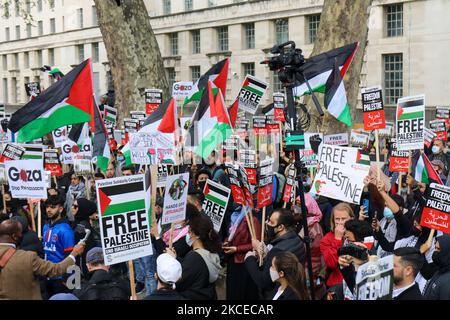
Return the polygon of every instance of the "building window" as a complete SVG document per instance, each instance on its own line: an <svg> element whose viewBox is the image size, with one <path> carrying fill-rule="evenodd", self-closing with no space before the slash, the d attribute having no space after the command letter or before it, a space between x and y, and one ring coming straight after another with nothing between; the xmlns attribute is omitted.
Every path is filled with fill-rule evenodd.
<svg viewBox="0 0 450 320"><path fill-rule="evenodd" d="M43 21L38 21L38 35L41 36L43 35Z"/></svg>
<svg viewBox="0 0 450 320"><path fill-rule="evenodd" d="M92 26L98 26L98 22L97 11L95 4L93 7L92 5Z"/></svg>
<svg viewBox="0 0 450 320"><path fill-rule="evenodd" d="M11 78L11 85L12 97L12 101L13 103L17 103L17 82L16 78Z"/></svg>
<svg viewBox="0 0 450 320"><path fill-rule="evenodd" d="M163 14L166 15L171 14L171 1L169 0L163 0Z"/></svg>
<svg viewBox="0 0 450 320"><path fill-rule="evenodd" d="M288 41L289 39L289 27L288 20L286 19L280 19L275 21L276 40L277 44L280 44Z"/></svg>
<svg viewBox="0 0 450 320"><path fill-rule="evenodd" d="M174 68L166 68L166 72L169 85L169 88L172 88L174 83L176 82L176 73Z"/></svg>
<svg viewBox="0 0 450 320"><path fill-rule="evenodd" d="M43 65L42 52L42 50L38 50L37 52L36 50L36 64L40 67L44 66Z"/></svg>
<svg viewBox="0 0 450 320"><path fill-rule="evenodd" d="M317 37L317 33L319 28L320 20L320 14L316 14L318 15L312 15L308 16L308 39L310 44L314 43Z"/></svg>
<svg viewBox="0 0 450 320"><path fill-rule="evenodd" d="M191 71L191 81L195 83L200 77L201 76L200 72L200 66L192 66L190 67Z"/></svg>
<svg viewBox="0 0 450 320"><path fill-rule="evenodd" d="M225 27L221 27L217 28L218 42L218 49L220 52L227 51L228 51L228 28L226 25Z"/></svg>
<svg viewBox="0 0 450 320"><path fill-rule="evenodd" d="M18 17L20 16L20 2L19 0L15 0L15 16Z"/></svg>
<svg viewBox="0 0 450 320"><path fill-rule="evenodd" d="M7 55L3 55L2 58L2 63L4 72L5 71L8 69L7 59Z"/></svg>
<svg viewBox="0 0 450 320"><path fill-rule="evenodd" d="M400 52L400 54L389 54L383 56L384 64L384 87L385 91L384 95L385 99L385 103L389 105L395 105L398 98L403 96L403 56Z"/></svg>
<svg viewBox="0 0 450 320"><path fill-rule="evenodd" d="M83 28L83 10L84 9L81 8L77 9L77 13L78 25L79 28Z"/></svg>
<svg viewBox="0 0 450 320"><path fill-rule="evenodd" d="M30 82L30 77L24 77L24 84L26 84Z"/></svg>
<svg viewBox="0 0 450 320"><path fill-rule="evenodd" d="M97 99L100 97L100 73L98 72L93 72L93 85L94 93Z"/></svg>
<svg viewBox="0 0 450 320"><path fill-rule="evenodd" d="M49 49L48 50L48 63L50 66L54 66L55 64L55 57L54 50L55 49L51 48Z"/></svg>
<svg viewBox="0 0 450 320"><path fill-rule="evenodd" d="M76 49L77 58L80 63L84 61L85 60L84 55L84 45L78 45L77 44Z"/></svg>
<svg viewBox="0 0 450 320"><path fill-rule="evenodd" d="M10 41L10 29L11 28L7 27L5 29L5 37L6 41Z"/></svg>
<svg viewBox="0 0 450 320"><path fill-rule="evenodd" d="M31 0L27 0L26 3L26 11L28 14L31 13Z"/></svg>
<svg viewBox="0 0 450 320"><path fill-rule="evenodd" d="M192 53L195 54L199 54L201 51L201 43L200 34L200 30L193 30L195 31L191 31L192 39Z"/></svg>
<svg viewBox="0 0 450 320"><path fill-rule="evenodd" d="M15 70L19 70L19 55L18 53L14 53L14 66Z"/></svg>
<svg viewBox="0 0 450 320"><path fill-rule="evenodd" d="M255 76L255 64L253 63L244 63L242 64L243 68L243 79L247 75Z"/></svg>
<svg viewBox="0 0 450 320"><path fill-rule="evenodd" d="M244 24L245 34L245 49L254 49L255 47L255 25L254 23Z"/></svg>
<svg viewBox="0 0 450 320"><path fill-rule="evenodd" d="M192 11L193 9L193 0L185 0L185 11Z"/></svg>
<svg viewBox="0 0 450 320"><path fill-rule="evenodd" d="M3 78L3 97L4 103L7 103L9 99L8 94L9 90L8 89L8 80L7 78Z"/></svg>
<svg viewBox="0 0 450 320"><path fill-rule="evenodd" d="M397 3L399 4L386 5L385 8L386 31L386 37L394 37L403 36L403 3Z"/></svg>
<svg viewBox="0 0 450 320"><path fill-rule="evenodd" d="M28 69L30 65L30 61L29 54L28 52L24 52L24 66L27 70Z"/></svg>
<svg viewBox="0 0 450 320"><path fill-rule="evenodd" d="M216 1L214 0L208 0L208 7L212 7L216 6Z"/></svg>
<svg viewBox="0 0 450 320"><path fill-rule="evenodd" d="M15 28L16 32L16 40L17 40L21 38L20 31L20 27L18 24Z"/></svg>
<svg viewBox="0 0 450 320"><path fill-rule="evenodd" d="M38 12L41 12L43 7L42 4L42 0L37 0L37 8Z"/></svg>
<svg viewBox="0 0 450 320"><path fill-rule="evenodd" d="M170 54L173 56L178 55L178 33L173 33L169 35L170 49Z"/></svg>
<svg viewBox="0 0 450 320"><path fill-rule="evenodd" d="M284 92L284 88L282 83L279 79L278 73L273 72L273 92Z"/></svg>
<svg viewBox="0 0 450 320"><path fill-rule="evenodd" d="M55 18L51 18L50 21L50 33L52 34L56 32L56 29Z"/></svg>
<svg viewBox="0 0 450 320"><path fill-rule="evenodd" d="M94 63L98 63L99 61L99 44L97 41L96 43L92 43L92 52L91 57L92 55L92 62Z"/></svg>
<svg viewBox="0 0 450 320"><path fill-rule="evenodd" d="M32 24L28 23L26 25L26 37L29 38L31 37L31 33L32 33L31 29L31 25Z"/></svg>
<svg viewBox="0 0 450 320"><path fill-rule="evenodd" d="M50 8L53 9L55 8L55 1L57 0L52 0L54 1L49 1Z"/></svg>

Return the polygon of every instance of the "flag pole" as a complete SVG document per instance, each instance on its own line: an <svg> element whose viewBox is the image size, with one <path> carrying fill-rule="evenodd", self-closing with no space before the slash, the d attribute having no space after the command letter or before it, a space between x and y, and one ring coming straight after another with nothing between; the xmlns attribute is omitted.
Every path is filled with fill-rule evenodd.
<svg viewBox="0 0 450 320"><path fill-rule="evenodd" d="M34 214L34 207L32 202L30 198L28 201L28 202L30 210L30 213L32 225L32 229L35 233L36 231L36 224Z"/></svg>
<svg viewBox="0 0 450 320"><path fill-rule="evenodd" d="M6 207L5 192L5 186L6 185L2 184L2 189L3 205L3 212L6 213Z"/></svg>
<svg viewBox="0 0 450 320"><path fill-rule="evenodd" d="M37 233L39 240L42 240L42 224L41 207L41 203L39 200L38 207L38 222Z"/></svg>
<svg viewBox="0 0 450 320"><path fill-rule="evenodd" d="M264 243L265 226L266 214L266 207L263 207L262 217L262 221L261 226L262 224L261 235L261 243ZM261 259L260 258L259 266L261 267L263 264L263 260Z"/></svg>
<svg viewBox="0 0 450 320"><path fill-rule="evenodd" d="M129 278L131 291L133 300L137 300L136 290L135 285L134 272L134 268L133 261L131 260L128 261L129 271Z"/></svg>
<svg viewBox="0 0 450 320"><path fill-rule="evenodd" d="M408 175L410 175L412 170L411 165L412 167L412 152L413 151L409 150L408 157ZM408 184L407 189L407 193L410 194L411 190L410 186Z"/></svg>
<svg viewBox="0 0 450 320"><path fill-rule="evenodd" d="M378 130L375 130L375 134L376 154L376 159L377 165L376 165L378 170L377 171L377 182L379 182L381 177L381 169L377 166L379 166L380 159L379 144L379 137Z"/></svg>

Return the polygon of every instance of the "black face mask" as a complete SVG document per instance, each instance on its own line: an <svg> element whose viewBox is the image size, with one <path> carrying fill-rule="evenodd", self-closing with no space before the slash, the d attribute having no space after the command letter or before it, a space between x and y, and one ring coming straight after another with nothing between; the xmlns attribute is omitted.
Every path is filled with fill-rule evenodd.
<svg viewBox="0 0 450 320"><path fill-rule="evenodd" d="M432 260L435 265L439 267L443 267L444 266L443 264L443 260L442 262L440 252L435 252L437 251L433 252L432 256Z"/></svg>
<svg viewBox="0 0 450 320"><path fill-rule="evenodd" d="M412 235L416 237L420 237L420 236L422 233L422 231L415 227L413 227L412 234Z"/></svg>
<svg viewBox="0 0 450 320"><path fill-rule="evenodd" d="M277 237L275 236L279 233L275 231L276 230L274 229L278 227L278 225L274 227L270 226L266 224L266 235L267 243L269 243Z"/></svg>
<svg viewBox="0 0 450 320"><path fill-rule="evenodd" d="M206 184L206 181L200 181L202 182L198 182L198 185L201 191L203 192L204 188Z"/></svg>

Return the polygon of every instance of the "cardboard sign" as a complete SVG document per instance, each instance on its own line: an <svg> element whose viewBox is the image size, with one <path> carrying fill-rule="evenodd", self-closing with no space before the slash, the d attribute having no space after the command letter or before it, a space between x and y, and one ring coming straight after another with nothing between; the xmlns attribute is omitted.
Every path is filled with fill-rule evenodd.
<svg viewBox="0 0 450 320"><path fill-rule="evenodd" d="M21 144L19 145L25 149L25 151L21 158L22 160L33 159L43 159L43 150L48 148L47 147L46 145L38 144Z"/></svg>
<svg viewBox="0 0 450 320"><path fill-rule="evenodd" d="M300 156L302 160L307 168L313 168L317 167L318 163L317 156L318 156L318 152L323 141L323 133L312 133L306 132L308 133L304 133L305 144L305 148L300 150Z"/></svg>
<svg viewBox="0 0 450 320"><path fill-rule="evenodd" d="M29 83L25 83L25 87L26 93L28 97L37 97L41 92L40 83L38 82L31 82Z"/></svg>
<svg viewBox="0 0 450 320"><path fill-rule="evenodd" d="M146 197L146 184L144 175L133 175L96 181L96 187L102 248L105 259L105 265L110 265L135 259L153 254L152 245L150 235L149 202Z"/></svg>
<svg viewBox="0 0 450 320"><path fill-rule="evenodd" d="M383 105L382 93L382 89L379 85L375 87L365 88L361 90L363 107L363 114L364 130L371 131L377 129L381 129L385 128L385 115Z"/></svg>
<svg viewBox="0 0 450 320"><path fill-rule="evenodd" d="M328 135L324 136L324 143L327 144L332 145L347 146L349 143L349 137L348 133L342 133L338 134Z"/></svg>
<svg viewBox="0 0 450 320"><path fill-rule="evenodd" d="M268 86L266 82L260 80L250 75L247 75L245 80L243 84L238 97L239 103L239 109L250 113L254 115L265 93Z"/></svg>
<svg viewBox="0 0 450 320"><path fill-rule="evenodd" d="M431 183L427 189L426 188L425 196L427 200L424 208L422 214L420 225L429 228L444 232L445 233L450 234L449 221L450 223L450 187L448 187L434 183Z"/></svg>
<svg viewBox="0 0 450 320"><path fill-rule="evenodd" d="M390 155L389 166L389 171L392 172L402 172L407 173L409 170L409 152L405 151L399 151L397 148L397 143L394 141L391 145Z"/></svg>
<svg viewBox="0 0 450 320"><path fill-rule="evenodd" d="M284 116L284 111L286 106L286 102L285 95L282 93L278 92L273 94L274 115L274 120L277 121L285 122L286 120Z"/></svg>
<svg viewBox="0 0 450 320"><path fill-rule="evenodd" d="M444 120L433 120L429 122L430 128L434 133L435 133L437 138L442 139L445 141L447 140L446 123L446 121Z"/></svg>
<svg viewBox="0 0 450 320"><path fill-rule="evenodd" d="M129 118L125 118L124 120L124 124L125 132L129 133L133 133L138 131L139 127L139 120Z"/></svg>
<svg viewBox="0 0 450 320"><path fill-rule="evenodd" d="M203 192L205 196L202 207L206 215L210 218L213 223L215 231L219 232L224 218L230 195L230 189L225 187L220 184L208 179L206 182Z"/></svg>
<svg viewBox="0 0 450 320"><path fill-rule="evenodd" d="M423 133L425 125L425 95L417 95L419 96L407 97L398 99L396 117L396 136L399 150L413 150L422 149L424 144L424 133Z"/></svg>
<svg viewBox="0 0 450 320"><path fill-rule="evenodd" d="M25 152L25 148L21 147L23 146L8 143L4 146L0 159L0 163L3 163L12 160L20 160L24 154Z"/></svg>
<svg viewBox="0 0 450 320"><path fill-rule="evenodd" d="M228 176L230 180L232 197L233 197L233 201L238 204L246 205L245 195L243 190L242 189L241 184L239 178L239 166L236 165L232 163L227 163L224 165L226 165Z"/></svg>
<svg viewBox="0 0 450 320"><path fill-rule="evenodd" d="M62 168L59 158L58 150L56 149L46 149L48 150L44 150L44 167L45 171L49 171L51 174L51 176L55 176L58 177L62 175L63 175Z"/></svg>
<svg viewBox="0 0 450 320"><path fill-rule="evenodd" d="M447 129L450 128L450 107L441 107L437 106L436 109L436 118L445 121Z"/></svg>
<svg viewBox="0 0 450 320"><path fill-rule="evenodd" d="M424 145L428 148L430 148L432 143L434 139L437 135L431 130L425 127L424 130Z"/></svg>
<svg viewBox="0 0 450 320"><path fill-rule="evenodd" d="M140 120L144 120L146 117L146 113L143 111L130 111L130 115L131 119Z"/></svg>
<svg viewBox="0 0 450 320"><path fill-rule="evenodd" d="M58 148L62 147L62 145L68 138L69 130L68 132L67 126L64 126L53 131L52 134L55 147Z"/></svg>
<svg viewBox="0 0 450 320"><path fill-rule="evenodd" d="M394 136L395 128L395 123L391 122L387 122L385 123L386 127L382 129L379 129L378 132L379 138L390 138Z"/></svg>
<svg viewBox="0 0 450 320"><path fill-rule="evenodd" d="M319 155L319 167L315 177L311 191L316 194L350 203L359 204L364 185L363 180L368 175L370 166L370 160L368 156L361 154L357 148L333 146L324 144L321 147Z"/></svg>
<svg viewBox="0 0 450 320"><path fill-rule="evenodd" d="M4 163L0 163L0 183L1 185L5 185L8 184L8 180L6 172L5 165Z"/></svg>
<svg viewBox="0 0 450 320"><path fill-rule="evenodd" d="M81 153L73 155L73 158L74 172L79 175L88 175L93 172L91 163L91 158Z"/></svg>
<svg viewBox="0 0 450 320"><path fill-rule="evenodd" d="M45 181L45 174L42 160L13 160L5 162L5 168L6 170L11 193L13 198L30 198L47 199L47 185Z"/></svg>
<svg viewBox="0 0 450 320"><path fill-rule="evenodd" d="M157 187L162 188L160 187L165 187L165 186L167 182L168 172L168 168L169 166L165 164L158 164L157 175Z"/></svg>
<svg viewBox="0 0 450 320"><path fill-rule="evenodd" d="M63 142L61 149L62 151L62 162L65 164L73 164L73 157L75 154L82 153L87 157L92 157L92 148L91 141L89 138L85 139L83 145L81 145L81 147L71 140L69 139Z"/></svg>
<svg viewBox="0 0 450 320"><path fill-rule="evenodd" d="M266 116L254 116L252 121L253 125L253 132L255 135L256 136L265 136L267 135L266 122Z"/></svg>
<svg viewBox="0 0 450 320"><path fill-rule="evenodd" d="M268 206L272 203L272 188L273 164L274 160L271 158L261 161L260 166L260 176L258 180L257 204L257 208L262 208Z"/></svg>
<svg viewBox="0 0 450 320"><path fill-rule="evenodd" d="M105 125L115 126L117 121L117 109L109 106L104 106L104 121Z"/></svg>
<svg viewBox="0 0 450 320"><path fill-rule="evenodd" d="M284 190L283 195L283 202L288 203L293 201L294 199L294 188L296 184L295 182L296 176L296 171L295 167L292 163L288 168L288 172L287 176Z"/></svg>
<svg viewBox="0 0 450 320"><path fill-rule="evenodd" d="M239 142L239 136L235 135L231 135L227 140L226 138L222 146L223 150L238 150Z"/></svg>
<svg viewBox="0 0 450 320"><path fill-rule="evenodd" d="M173 84L172 91L172 95L175 99L180 98L185 98L189 96L189 94L193 88L193 82L176 82Z"/></svg>
<svg viewBox="0 0 450 320"><path fill-rule="evenodd" d="M176 157L176 152L175 141L169 139L165 136L154 132L137 132L130 134L130 139L129 143L132 161L133 163L145 165L146 164L171 163L175 163Z"/></svg>
<svg viewBox="0 0 450 320"><path fill-rule="evenodd" d="M355 284L356 300L392 300L394 276L393 271L394 266L393 259L393 255L378 259L376 262L369 262L364 264L359 267L356 275Z"/></svg>
<svg viewBox="0 0 450 320"><path fill-rule="evenodd" d="M251 188L249 182L246 170L241 166L239 166L239 175L241 179L242 185L242 189L244 193L246 201L246 204L252 208L254 207L253 201L253 197L250 188Z"/></svg>
<svg viewBox="0 0 450 320"><path fill-rule="evenodd" d="M187 195L189 180L189 173L182 173L184 174L179 174L168 176L165 188L164 203L162 218L162 225L169 224L180 220L184 220L186 213Z"/></svg>
<svg viewBox="0 0 450 320"><path fill-rule="evenodd" d="M146 89L145 91L145 95L146 113L148 116L152 114L158 107L162 102L162 90L156 89Z"/></svg>
<svg viewBox="0 0 450 320"><path fill-rule="evenodd" d="M360 148L367 147L369 144L370 134L366 132L357 132L353 130L351 131L350 140L350 145L354 147L358 147Z"/></svg>

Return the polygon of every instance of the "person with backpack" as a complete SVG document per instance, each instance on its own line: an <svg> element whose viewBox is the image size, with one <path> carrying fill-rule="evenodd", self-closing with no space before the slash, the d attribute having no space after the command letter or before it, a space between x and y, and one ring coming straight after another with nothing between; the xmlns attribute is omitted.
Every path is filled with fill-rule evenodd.
<svg viewBox="0 0 450 320"><path fill-rule="evenodd" d="M83 300L129 300L131 295L130 284L120 279L109 273L109 266L105 266L103 251L101 247L95 247L87 252L86 259L87 268L89 271L90 280L81 284L81 289L75 290L72 292L78 299Z"/></svg>

